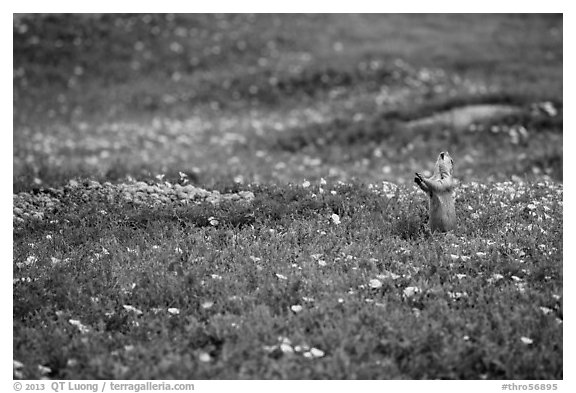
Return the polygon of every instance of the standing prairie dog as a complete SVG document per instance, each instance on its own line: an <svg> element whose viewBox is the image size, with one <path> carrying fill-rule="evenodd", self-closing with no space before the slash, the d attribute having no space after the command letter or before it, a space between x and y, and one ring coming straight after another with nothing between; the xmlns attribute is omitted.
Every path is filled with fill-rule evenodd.
<svg viewBox="0 0 576 393"><path fill-rule="evenodd" d="M457 182L453 177L453 168L454 162L448 152L441 152L436 162L433 176L429 178L424 178L420 173L416 172L415 183L430 197L429 210L429 223L431 231L447 232L455 228L456 224L456 218L454 192Z"/></svg>

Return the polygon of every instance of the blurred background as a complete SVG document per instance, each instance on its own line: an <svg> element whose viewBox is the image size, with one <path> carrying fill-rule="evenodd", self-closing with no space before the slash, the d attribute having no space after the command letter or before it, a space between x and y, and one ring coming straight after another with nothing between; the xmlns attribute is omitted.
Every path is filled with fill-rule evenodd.
<svg viewBox="0 0 576 393"><path fill-rule="evenodd" d="M13 19L14 149L14 193L40 186L57 186L76 176L116 182L130 177L144 180L162 174L168 179L183 171L195 183L209 187L224 183L283 183L320 179L349 181L411 183L414 171L431 170L438 152L448 150L454 158L456 175L464 181L486 181L533 177L562 181L562 105L563 15L415 14L317 14L313 15L229 14L61 14L15 14Z"/></svg>

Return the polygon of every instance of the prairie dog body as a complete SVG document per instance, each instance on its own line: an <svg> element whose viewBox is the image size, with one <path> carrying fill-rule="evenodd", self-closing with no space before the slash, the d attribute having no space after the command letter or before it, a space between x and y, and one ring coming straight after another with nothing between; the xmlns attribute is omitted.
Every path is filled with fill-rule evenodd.
<svg viewBox="0 0 576 393"><path fill-rule="evenodd" d="M429 223L431 231L447 232L455 228L456 224L456 218L454 192L457 182L453 177L453 169L454 163L448 152L441 152L436 162L433 176L429 178L424 178L420 173L416 172L415 183L430 197L429 212Z"/></svg>

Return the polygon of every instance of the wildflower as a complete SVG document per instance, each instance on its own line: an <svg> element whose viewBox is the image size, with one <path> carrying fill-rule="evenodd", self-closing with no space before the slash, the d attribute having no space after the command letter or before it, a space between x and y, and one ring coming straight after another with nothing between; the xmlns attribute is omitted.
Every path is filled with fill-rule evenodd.
<svg viewBox="0 0 576 393"><path fill-rule="evenodd" d="M302 185L303 188L308 188L310 186L310 182L306 180L306 181L303 182Z"/></svg>
<svg viewBox="0 0 576 393"><path fill-rule="evenodd" d="M547 307L544 307L542 306L538 308L546 315L552 312L553 310Z"/></svg>
<svg viewBox="0 0 576 393"><path fill-rule="evenodd" d="M211 301L207 301L203 303L201 304L203 305L201 305L203 309L209 309L213 307L214 303Z"/></svg>
<svg viewBox="0 0 576 393"><path fill-rule="evenodd" d="M278 279L283 280L287 280L287 277L281 274L276 273L275 275L276 275Z"/></svg>
<svg viewBox="0 0 576 393"><path fill-rule="evenodd" d="M466 274L456 274L456 277L459 279L465 278L466 276Z"/></svg>
<svg viewBox="0 0 576 393"><path fill-rule="evenodd" d="M216 226L220 223L219 222L216 218L212 217L209 217L208 220L210 225L215 226Z"/></svg>
<svg viewBox="0 0 576 393"><path fill-rule="evenodd" d="M318 260L318 264L323 267L327 265L327 263L323 260Z"/></svg>
<svg viewBox="0 0 576 393"><path fill-rule="evenodd" d="M374 289L378 289L378 288L382 287L382 282L380 280L376 279L373 279L369 281L369 284L370 288Z"/></svg>
<svg viewBox="0 0 576 393"><path fill-rule="evenodd" d="M291 308L292 311L296 313L301 312L303 309L304 308L300 305L292 305Z"/></svg>
<svg viewBox="0 0 576 393"><path fill-rule="evenodd" d="M79 329L81 333L86 333L90 331L90 329L86 326L82 324L79 320L70 319L68 322Z"/></svg>
<svg viewBox="0 0 576 393"><path fill-rule="evenodd" d="M490 284L500 280L505 276L496 273L492 275L492 277L487 280L488 284L489 282Z"/></svg>
<svg viewBox="0 0 576 393"><path fill-rule="evenodd" d="M37 262L37 257L33 256L29 256L24 263L27 266L29 266Z"/></svg>
<svg viewBox="0 0 576 393"><path fill-rule="evenodd" d="M310 359L323 357L325 355L324 351L321 350L316 348L311 348L310 350L304 353L304 357L308 358Z"/></svg>
<svg viewBox="0 0 576 393"><path fill-rule="evenodd" d="M51 373L52 372L51 368L42 365L38 365L38 370L41 375L46 375Z"/></svg>
<svg viewBox="0 0 576 393"><path fill-rule="evenodd" d="M390 279L395 280L401 277L401 276L392 272L387 271L383 271L383 273L379 275L375 276L379 279L383 280Z"/></svg>
<svg viewBox="0 0 576 393"><path fill-rule="evenodd" d="M323 178L321 178L320 181L320 185L326 185L327 183L325 179Z"/></svg>
<svg viewBox="0 0 576 393"><path fill-rule="evenodd" d="M332 214L331 216L331 220L332 220L334 224L339 225L340 223L340 218L338 214Z"/></svg>
<svg viewBox="0 0 576 393"><path fill-rule="evenodd" d="M24 364L16 360L13 360L13 371L14 377L21 379L23 378L23 375L22 370L24 366Z"/></svg>
<svg viewBox="0 0 576 393"><path fill-rule="evenodd" d="M130 312L134 312L137 315L142 315L143 313L142 311L130 305L123 305L123 307L126 311Z"/></svg>
<svg viewBox="0 0 576 393"><path fill-rule="evenodd" d="M419 292L420 292L420 289L417 287L411 287L413 286L405 288L403 292L406 297L410 297Z"/></svg>
<svg viewBox="0 0 576 393"><path fill-rule="evenodd" d="M527 337L523 337L525 336L521 337L520 339L524 344L529 345L533 343L533 340L531 338Z"/></svg>
<svg viewBox="0 0 576 393"><path fill-rule="evenodd" d="M450 298L454 299L458 299L462 297L466 297L467 295L467 293L465 291L464 293L460 292L454 292L448 291L447 293Z"/></svg>
<svg viewBox="0 0 576 393"><path fill-rule="evenodd" d="M170 314L174 315L178 315L180 312L181 311L177 308L168 308L168 310L167 310Z"/></svg>
<svg viewBox="0 0 576 393"><path fill-rule="evenodd" d="M205 352L201 352L198 357L198 359L202 362L206 363L211 361L212 360L211 356L207 353Z"/></svg>

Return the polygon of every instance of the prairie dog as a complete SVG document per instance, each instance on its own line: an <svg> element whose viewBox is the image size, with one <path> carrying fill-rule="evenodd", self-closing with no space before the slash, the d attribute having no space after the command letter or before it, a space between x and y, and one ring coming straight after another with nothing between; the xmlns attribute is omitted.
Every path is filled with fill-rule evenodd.
<svg viewBox="0 0 576 393"><path fill-rule="evenodd" d="M456 224L455 202L454 197L454 190L457 185L457 181L453 177L453 170L454 162L448 152L441 152L438 157L435 165L433 177L428 178L424 178L420 173L416 172L415 183L430 197L429 210L429 223L431 231L447 232L455 228Z"/></svg>

